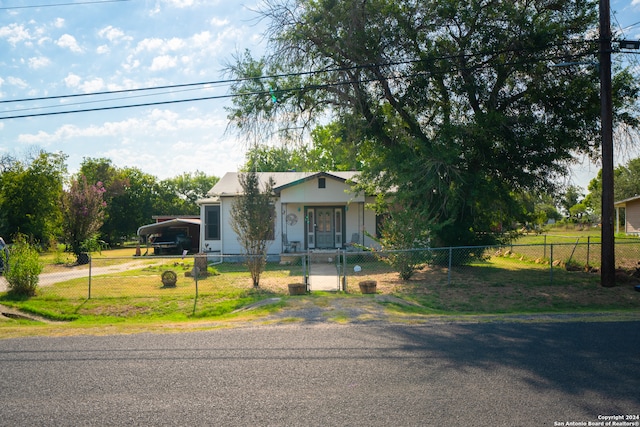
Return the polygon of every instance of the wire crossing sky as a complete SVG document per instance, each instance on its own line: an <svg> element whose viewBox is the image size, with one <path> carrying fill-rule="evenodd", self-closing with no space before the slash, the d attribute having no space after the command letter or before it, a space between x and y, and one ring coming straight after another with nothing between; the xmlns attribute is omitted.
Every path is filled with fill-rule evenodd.
<svg viewBox="0 0 640 427"><path fill-rule="evenodd" d="M250 0L239 3L219 0L106 0L84 1L9 0L0 7L0 153L20 156L34 148L67 153L70 172L74 172L85 157L107 157L120 167L137 167L162 179L198 170L217 176L236 169L244 163L245 142L227 131L227 107L231 103L229 88L235 81L223 73L224 66L247 49L257 58L264 53L263 25L254 12L263 0ZM640 0L612 1L614 37L640 40ZM576 181L584 186L597 174L598 166L585 164L584 169L576 171ZM639 69L636 54L614 54L614 61L624 61ZM270 83L279 76L265 76L264 102L271 102ZM277 92L302 90L306 88L278 86ZM333 81L331 85L348 84L348 81ZM552 64L557 58L539 58ZM576 41L589 44L593 40Z"/></svg>

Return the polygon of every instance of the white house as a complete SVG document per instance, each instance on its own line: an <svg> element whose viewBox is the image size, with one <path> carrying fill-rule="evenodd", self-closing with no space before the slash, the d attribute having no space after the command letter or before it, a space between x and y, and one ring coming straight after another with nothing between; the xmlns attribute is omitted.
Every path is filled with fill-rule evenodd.
<svg viewBox="0 0 640 427"><path fill-rule="evenodd" d="M615 233L621 233L620 227L621 221L623 225L623 233L631 235L640 235L640 196L636 196L613 203L616 210L616 222Z"/></svg>
<svg viewBox="0 0 640 427"><path fill-rule="evenodd" d="M261 184L266 183L271 176L275 182L273 191L277 217L275 227L275 240L269 245L268 255L277 255L289 252L300 252L308 250L346 249L355 244L373 245L373 241L365 232L375 235L377 220L375 212L366 206L374 202L374 196L354 192L351 183L357 180L358 172L266 172L258 174ZM230 226L230 221L234 200L243 191L238 179L240 173L228 173L208 192L207 197L198 201L201 211L200 252L228 255L241 254L242 250L236 235Z"/></svg>

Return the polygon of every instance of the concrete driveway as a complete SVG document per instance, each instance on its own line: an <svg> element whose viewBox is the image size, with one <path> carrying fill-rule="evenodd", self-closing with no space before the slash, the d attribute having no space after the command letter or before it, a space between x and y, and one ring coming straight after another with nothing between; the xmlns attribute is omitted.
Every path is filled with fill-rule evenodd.
<svg viewBox="0 0 640 427"><path fill-rule="evenodd" d="M60 272L48 273L44 273L39 276L38 286L49 286L53 284L73 279L85 277L89 278L89 268L86 266L78 266L70 267ZM91 269L91 274L96 275L122 272L134 269L136 269L149 264L142 261L134 261L116 265L101 267L95 267ZM6 291L8 284L4 275L0 277L0 292Z"/></svg>

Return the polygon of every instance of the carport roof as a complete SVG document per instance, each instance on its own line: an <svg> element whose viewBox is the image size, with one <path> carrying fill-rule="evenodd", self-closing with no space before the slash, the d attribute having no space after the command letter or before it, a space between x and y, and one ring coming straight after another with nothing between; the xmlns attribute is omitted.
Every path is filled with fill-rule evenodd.
<svg viewBox="0 0 640 427"><path fill-rule="evenodd" d="M147 235L152 234L162 229L174 226L187 224L188 225L201 225L201 219L181 218L177 218L171 220L150 224L139 227L137 233L139 236L143 236Z"/></svg>

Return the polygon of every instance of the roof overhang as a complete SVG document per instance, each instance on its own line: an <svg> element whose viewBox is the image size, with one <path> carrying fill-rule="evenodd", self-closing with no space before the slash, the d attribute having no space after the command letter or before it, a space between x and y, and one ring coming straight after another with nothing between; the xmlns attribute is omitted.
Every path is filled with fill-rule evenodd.
<svg viewBox="0 0 640 427"><path fill-rule="evenodd" d="M174 227L182 225L194 225L201 226L201 219L196 219L179 218L171 220L150 224L139 227L137 233L140 236L144 236L148 235L153 234L167 228Z"/></svg>
<svg viewBox="0 0 640 427"><path fill-rule="evenodd" d="M629 202L635 201L640 199L640 196L636 196L615 202L614 201L614 206L617 207L624 207Z"/></svg>

